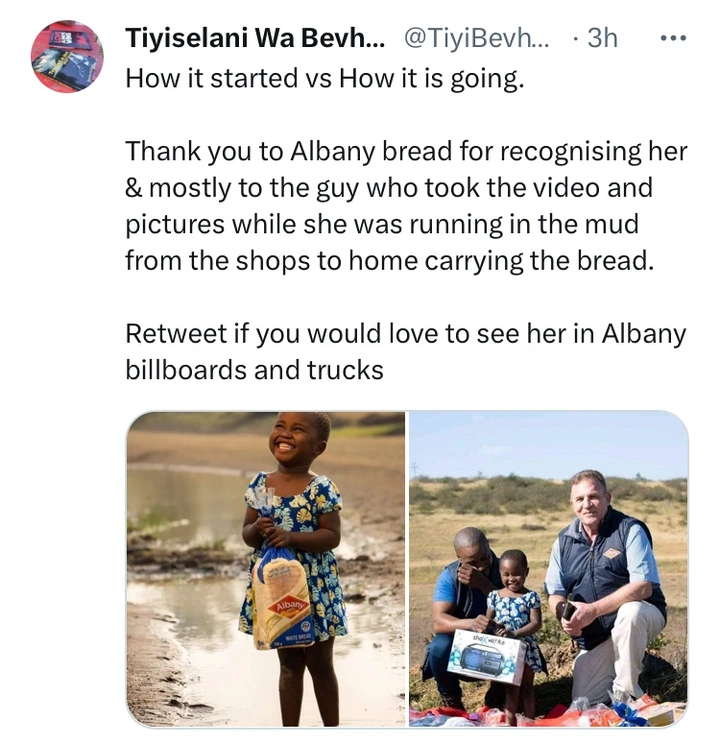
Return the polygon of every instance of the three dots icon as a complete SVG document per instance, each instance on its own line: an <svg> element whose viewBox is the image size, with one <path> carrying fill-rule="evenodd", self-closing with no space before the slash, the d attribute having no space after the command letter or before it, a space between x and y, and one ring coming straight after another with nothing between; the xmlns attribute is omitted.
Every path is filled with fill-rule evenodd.
<svg viewBox="0 0 720 744"><path fill-rule="evenodd" d="M669 37L666 35L661 35L661 40L664 41L668 40L672 41L676 41L678 38L676 35L672 35ZM679 38L682 42L686 40L686 36L682 34Z"/></svg>

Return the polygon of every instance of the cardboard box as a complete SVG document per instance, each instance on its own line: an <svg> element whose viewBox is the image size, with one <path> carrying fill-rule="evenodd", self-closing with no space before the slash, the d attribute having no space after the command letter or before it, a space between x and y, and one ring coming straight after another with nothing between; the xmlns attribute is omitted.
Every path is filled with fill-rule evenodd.
<svg viewBox="0 0 720 744"><path fill-rule="evenodd" d="M637 714L646 719L650 726L665 726L673 724L682 714L682 709L686 705L683 703L664 703L649 706L640 710Z"/></svg>
<svg viewBox="0 0 720 744"><path fill-rule="evenodd" d="M524 671L525 645L522 641L456 629L448 667L448 671L467 677L501 682L507 684L520 685Z"/></svg>

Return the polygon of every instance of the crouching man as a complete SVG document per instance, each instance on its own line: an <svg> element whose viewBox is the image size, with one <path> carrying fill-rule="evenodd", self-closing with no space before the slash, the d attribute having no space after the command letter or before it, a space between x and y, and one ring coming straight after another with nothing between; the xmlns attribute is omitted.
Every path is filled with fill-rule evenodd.
<svg viewBox="0 0 720 744"><path fill-rule="evenodd" d="M485 616L487 609L487 595L493 590L502 588L498 560L490 548L487 537L478 528L466 527L458 532L454 539L454 548L457 560L444 568L437 580L432 603L432 624L435 635L427 647L422 676L423 680L434 678L444 706L464 710L460 681L464 678L447 670L455 629L485 632L490 622ZM486 703L492 703L490 707L502 707L503 690L493 683L490 688L495 688L486 697Z"/></svg>
<svg viewBox="0 0 720 744"><path fill-rule="evenodd" d="M660 634L667 620L666 608L649 530L643 522L618 511L611 506L612 496L601 473L592 469L576 473L571 482L570 504L577 518L560 533L553 546L545 583L550 609L556 615L564 630L576 640L580 649L573 666L573 699L586 696L591 704L609 701L609 693L638 698L644 694L638 682L646 646Z"/></svg>

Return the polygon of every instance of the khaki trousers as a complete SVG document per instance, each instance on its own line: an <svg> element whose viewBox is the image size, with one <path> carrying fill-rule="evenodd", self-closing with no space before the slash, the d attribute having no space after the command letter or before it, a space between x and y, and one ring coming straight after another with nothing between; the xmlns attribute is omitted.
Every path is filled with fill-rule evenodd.
<svg viewBox="0 0 720 744"><path fill-rule="evenodd" d="M642 662L647 645L659 635L665 624L665 619L659 609L643 600L624 603L620 608L610 638L590 651L580 651L574 661L572 698L586 697L591 705L602 702L607 704L611 693L623 693L638 699L644 694L638 683Z"/></svg>

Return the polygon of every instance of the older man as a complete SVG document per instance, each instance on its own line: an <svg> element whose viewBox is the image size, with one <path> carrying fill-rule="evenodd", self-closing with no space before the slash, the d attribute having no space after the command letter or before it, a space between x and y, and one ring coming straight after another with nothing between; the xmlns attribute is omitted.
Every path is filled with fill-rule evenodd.
<svg viewBox="0 0 720 744"><path fill-rule="evenodd" d="M554 543L545 583L551 612L555 613L567 633L577 640L580 650L573 667L573 698L587 697L590 703L608 702L609 694L637 698L644 694L638 683L645 648L662 630L666 621L666 607L648 528L643 522L618 511L611 506L612 496L601 473L592 469L576 473L571 482L570 503L576 517L559 535Z"/></svg>
<svg viewBox="0 0 720 744"><path fill-rule="evenodd" d="M454 539L454 548L457 560L444 568L437 580L433 597L432 618L434 637L428 646L423 667L423 681L434 677L444 706L464 710L460 683L461 677L447 670L455 629L483 632L487 629L489 622L485 616L487 608L487 595L495 589L502 588L498 560L490 548L487 537L478 528L466 527L458 532Z"/></svg>

